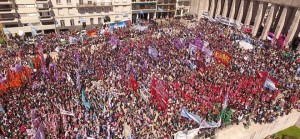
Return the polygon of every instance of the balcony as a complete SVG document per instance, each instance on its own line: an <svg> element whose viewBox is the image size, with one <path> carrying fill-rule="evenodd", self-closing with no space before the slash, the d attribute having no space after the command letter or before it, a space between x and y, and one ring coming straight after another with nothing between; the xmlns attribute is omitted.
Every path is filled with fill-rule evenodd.
<svg viewBox="0 0 300 139"><path fill-rule="evenodd" d="M132 3L156 3L158 1L156 0L132 0Z"/></svg>
<svg viewBox="0 0 300 139"><path fill-rule="evenodd" d="M78 3L76 4L78 8L79 7L97 7L108 6L112 6L112 2L103 2L99 3L93 2L95 3Z"/></svg>
<svg viewBox="0 0 300 139"><path fill-rule="evenodd" d="M174 0L159 0L157 3L157 5L175 5L176 3L176 1Z"/></svg>
<svg viewBox="0 0 300 139"><path fill-rule="evenodd" d="M50 0L36 0L36 3L49 3Z"/></svg>
<svg viewBox="0 0 300 139"><path fill-rule="evenodd" d="M15 13L15 9L9 7L5 8L0 7L0 14L13 13Z"/></svg>
<svg viewBox="0 0 300 139"><path fill-rule="evenodd" d="M41 4L37 4L37 7L36 7L39 11L42 10L49 10L49 8L50 8L48 3L45 3Z"/></svg>
<svg viewBox="0 0 300 139"><path fill-rule="evenodd" d="M52 20L54 18L50 15L40 15L39 18L41 20Z"/></svg>
<svg viewBox="0 0 300 139"><path fill-rule="evenodd" d="M14 17L0 17L0 23L5 23L18 22L18 19Z"/></svg>
<svg viewBox="0 0 300 139"><path fill-rule="evenodd" d="M9 5L13 4L13 0L0 0L0 5Z"/></svg>

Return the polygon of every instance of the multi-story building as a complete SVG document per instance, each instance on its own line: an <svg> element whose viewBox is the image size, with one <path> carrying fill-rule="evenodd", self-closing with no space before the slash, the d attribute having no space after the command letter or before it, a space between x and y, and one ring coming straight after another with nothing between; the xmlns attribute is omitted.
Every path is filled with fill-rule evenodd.
<svg viewBox="0 0 300 139"><path fill-rule="evenodd" d="M32 30L31 25L35 26L39 30L44 33L50 32L54 32L56 30L71 30L80 28L85 27L90 27L99 26L105 24L116 23L131 20L131 0L0 0L0 24L2 24L6 31L5 32L9 31L12 34L18 33L21 30L26 33L30 34Z"/></svg>
<svg viewBox="0 0 300 139"><path fill-rule="evenodd" d="M185 14L190 12L191 0L177 0L176 7L176 16L183 16Z"/></svg>
<svg viewBox="0 0 300 139"><path fill-rule="evenodd" d="M147 19L145 20L154 19L156 17L157 5L157 1L155 0L132 0L132 18L133 22L135 22L139 19Z"/></svg>
<svg viewBox="0 0 300 139"><path fill-rule="evenodd" d="M158 0L157 3L157 18L163 18L170 17L174 17L176 9L176 0Z"/></svg>
<svg viewBox="0 0 300 139"><path fill-rule="evenodd" d="M184 14L189 12L190 6L190 0L132 0L132 18L133 22L136 22L138 18L139 19L145 19L143 20L155 19L171 17L178 16L183 16Z"/></svg>
<svg viewBox="0 0 300 139"><path fill-rule="evenodd" d="M55 19L57 24L57 29L62 30L77 29L75 28L90 27L99 26L103 24L107 24L131 20L131 0L63 0L56 0L52 2L53 6L53 11L55 15Z"/></svg>

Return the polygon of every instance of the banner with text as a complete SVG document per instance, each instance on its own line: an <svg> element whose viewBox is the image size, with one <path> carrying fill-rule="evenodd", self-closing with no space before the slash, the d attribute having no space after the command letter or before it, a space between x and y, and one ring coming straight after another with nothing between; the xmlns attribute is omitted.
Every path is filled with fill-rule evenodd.
<svg viewBox="0 0 300 139"><path fill-rule="evenodd" d="M215 50L214 58L220 62L227 66L230 65L231 56L227 53L219 50Z"/></svg>

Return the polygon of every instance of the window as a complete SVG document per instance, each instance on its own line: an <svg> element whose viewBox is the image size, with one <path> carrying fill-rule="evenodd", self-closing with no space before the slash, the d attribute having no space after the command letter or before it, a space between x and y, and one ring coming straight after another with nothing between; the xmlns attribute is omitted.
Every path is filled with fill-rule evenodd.
<svg viewBox="0 0 300 139"><path fill-rule="evenodd" d="M102 23L102 18L98 18L98 24Z"/></svg>
<svg viewBox="0 0 300 139"><path fill-rule="evenodd" d="M64 20L60 20L61 27L65 27L65 23Z"/></svg>
<svg viewBox="0 0 300 139"><path fill-rule="evenodd" d="M88 1L88 5L92 5L92 1Z"/></svg>
<svg viewBox="0 0 300 139"><path fill-rule="evenodd" d="M58 15L63 15L63 9L62 8L58 8Z"/></svg>
<svg viewBox="0 0 300 139"><path fill-rule="evenodd" d="M67 0L67 3L70 4L71 4L71 0Z"/></svg>
<svg viewBox="0 0 300 139"><path fill-rule="evenodd" d="M74 13L73 14L73 9L72 8L68 8L68 11L69 15L73 15Z"/></svg>
<svg viewBox="0 0 300 139"><path fill-rule="evenodd" d="M93 25L94 23L94 22L93 18L90 18L90 24Z"/></svg>
<svg viewBox="0 0 300 139"><path fill-rule="evenodd" d="M61 0L56 0L56 3L59 4L61 3Z"/></svg>
<svg viewBox="0 0 300 139"><path fill-rule="evenodd" d="M70 25L72 26L76 25L74 23L74 19L71 19L70 21Z"/></svg>
<svg viewBox="0 0 300 139"><path fill-rule="evenodd" d="M83 4L83 0L79 0L79 4L82 5Z"/></svg>

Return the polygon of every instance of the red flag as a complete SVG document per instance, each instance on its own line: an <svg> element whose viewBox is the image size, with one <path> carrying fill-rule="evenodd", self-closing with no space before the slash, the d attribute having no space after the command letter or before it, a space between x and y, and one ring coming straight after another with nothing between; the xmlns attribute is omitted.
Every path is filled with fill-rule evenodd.
<svg viewBox="0 0 300 139"><path fill-rule="evenodd" d="M263 81L265 81L269 74L267 73L269 72L263 71L256 71L256 76Z"/></svg>
<svg viewBox="0 0 300 139"><path fill-rule="evenodd" d="M169 96L168 92L166 88L166 83L164 81L160 80L155 77L153 77L151 87L151 93L155 101L156 104L157 102L158 107L165 111L167 109Z"/></svg>
<svg viewBox="0 0 300 139"><path fill-rule="evenodd" d="M138 88L138 82L134 79L133 75L131 75L130 80L130 84L132 89L136 92Z"/></svg>

